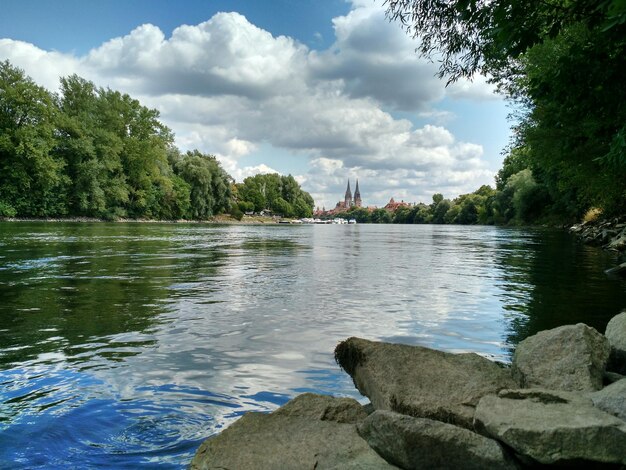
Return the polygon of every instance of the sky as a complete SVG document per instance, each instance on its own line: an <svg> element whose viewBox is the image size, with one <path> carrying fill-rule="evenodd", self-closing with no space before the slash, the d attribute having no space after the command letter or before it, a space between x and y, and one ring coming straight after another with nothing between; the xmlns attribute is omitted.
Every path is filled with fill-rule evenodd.
<svg viewBox="0 0 626 470"><path fill-rule="evenodd" d="M383 206L392 198L409 202L430 202L434 192L452 198L493 182L510 135L509 108L482 76L448 86L436 77L437 66L416 54L417 41L406 35L399 25L385 19L383 0L189 0L174 2L167 0L3 0L0 21L0 58L20 67L40 85L57 92L60 78L74 73L99 85L127 93L147 107L159 109L162 121L174 131L177 145L182 151L196 149L216 156L237 182L258 172L292 174L320 207L331 208L343 197L348 179L353 189L357 177L364 205Z"/></svg>

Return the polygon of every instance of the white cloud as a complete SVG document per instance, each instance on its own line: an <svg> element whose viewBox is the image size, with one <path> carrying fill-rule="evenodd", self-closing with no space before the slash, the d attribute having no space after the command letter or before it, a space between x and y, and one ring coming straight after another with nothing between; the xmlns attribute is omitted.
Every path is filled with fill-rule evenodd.
<svg viewBox="0 0 626 470"><path fill-rule="evenodd" d="M453 98L491 99L490 86L480 77L474 83L462 82L445 89L444 83L434 78L435 66L415 57L415 44L395 25L384 19L383 9L369 2L354 2L351 13L333 20L337 40L327 51L314 51L286 36L275 37L236 13L219 13L201 24L179 26L168 39L157 26L141 25L123 37L113 38L82 57L39 49L33 45L8 39L0 39L0 60L8 58L47 88L56 89L60 76L76 73L98 84L130 93L144 104L160 110L163 121L175 131L177 144L184 150L196 148L216 155L236 181L256 173L280 170L280 162L270 160L263 165L245 166L240 161L265 146L279 148L301 160L302 173L296 177L316 198L319 205L333 205L344 192L347 178L359 178L365 203L382 205L391 194L412 201L428 199L436 191L451 196L476 189L480 184L491 182L492 174L483 159L482 148L478 143L459 142L442 124L452 115L435 107L446 95ZM422 117L431 115L433 124L416 129L409 120L396 118L390 113L396 110L410 111Z"/></svg>
<svg viewBox="0 0 626 470"><path fill-rule="evenodd" d="M454 99L466 99L479 101L498 100L503 98L496 93L496 87L492 84L489 83L486 77L480 75L476 75L471 79L461 79L449 85L446 90L446 95Z"/></svg>

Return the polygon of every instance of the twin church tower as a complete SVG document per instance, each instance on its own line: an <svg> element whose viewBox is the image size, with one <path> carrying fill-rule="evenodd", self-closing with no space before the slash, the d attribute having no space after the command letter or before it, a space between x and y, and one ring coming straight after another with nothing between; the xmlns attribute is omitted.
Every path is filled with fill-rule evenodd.
<svg viewBox="0 0 626 470"><path fill-rule="evenodd" d="M353 198L350 187L350 183L348 179L348 181L343 207L347 209L354 206L357 207L362 207L362 202L359 188L358 179L356 181L356 186L354 194L354 198Z"/></svg>

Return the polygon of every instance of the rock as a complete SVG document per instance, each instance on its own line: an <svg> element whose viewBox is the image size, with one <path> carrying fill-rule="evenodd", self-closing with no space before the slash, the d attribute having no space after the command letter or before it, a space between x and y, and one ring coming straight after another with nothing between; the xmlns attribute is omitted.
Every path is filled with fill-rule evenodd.
<svg viewBox="0 0 626 470"><path fill-rule="evenodd" d="M619 251L624 251L626 248L626 230L622 230L619 234L615 235L610 241L607 246L608 249Z"/></svg>
<svg viewBox="0 0 626 470"><path fill-rule="evenodd" d="M597 392L590 394L593 405L600 409L621 419L626 421L626 378L612 384Z"/></svg>
<svg viewBox="0 0 626 470"><path fill-rule="evenodd" d="M604 386L609 385L625 378L626 378L626 376L623 375L618 373L607 371L604 372L603 380Z"/></svg>
<svg viewBox="0 0 626 470"><path fill-rule="evenodd" d="M610 347L607 339L593 328L581 323L574 325L567 325L537 333L519 343L514 354L512 368L513 376L522 388L545 388L554 390L573 391L594 391L602 388L604 370L609 356Z"/></svg>
<svg viewBox="0 0 626 470"><path fill-rule="evenodd" d="M504 388L515 387L508 370L476 354L451 354L423 347L375 342L357 338L349 338L338 345L335 351L335 358L342 368L351 375L358 390L370 399L376 410L389 410L416 417L428 418L450 423L472 429L475 407L481 397Z"/></svg>
<svg viewBox="0 0 626 470"><path fill-rule="evenodd" d="M275 410L272 414L276 416L294 416L305 417L323 421L333 421L339 423L350 423L354 424L363 420L367 417L368 413L366 408L353 399L349 398L337 398L329 396L310 393L304 393L290 401L282 407Z"/></svg>
<svg viewBox="0 0 626 470"><path fill-rule="evenodd" d="M360 419L362 406L354 400L342 398L338 399L310 394L304 394L270 414L258 413L248 413L222 432L204 441L197 451L191 464L191 469L235 469L240 470L255 469L338 469L396 469L379 456L359 435L355 425L351 421Z"/></svg>
<svg viewBox="0 0 626 470"><path fill-rule="evenodd" d="M495 469L513 469L517 467L505 453L500 444L495 441L460 427L424 418L416 418L389 411L377 410L358 426L359 433L372 448L388 461L404 469L459 468L470 470Z"/></svg>
<svg viewBox="0 0 626 470"><path fill-rule="evenodd" d="M610 276L626 276L626 262L620 264L615 267L605 270L605 274L609 275Z"/></svg>
<svg viewBox="0 0 626 470"><path fill-rule="evenodd" d="M475 417L476 428L481 432L503 442L520 454L544 464L558 464L565 465L589 461L605 463L626 464L626 422L592 406L591 400L578 393L540 389L522 389L520 390L503 390L497 395L490 395L482 398L477 407Z"/></svg>
<svg viewBox="0 0 626 470"><path fill-rule="evenodd" d="M614 317L608 322L605 333L611 348L609 362L607 366L609 370L623 374L626 374L626 310Z"/></svg>

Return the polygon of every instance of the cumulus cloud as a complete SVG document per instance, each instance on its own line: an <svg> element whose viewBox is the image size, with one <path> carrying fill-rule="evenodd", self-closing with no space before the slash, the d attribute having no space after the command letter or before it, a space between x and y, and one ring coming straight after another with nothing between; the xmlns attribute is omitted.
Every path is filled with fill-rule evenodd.
<svg viewBox="0 0 626 470"><path fill-rule="evenodd" d="M359 178L365 203L380 204L391 194L409 200L427 200L434 191L452 195L472 190L493 178L483 159L483 148L477 143L460 142L442 125L451 113L437 110L435 105L447 96L456 99L492 99L491 87L480 77L473 82L458 82L447 89L434 77L436 66L416 57L414 44L397 26L386 21L382 8L368 2L353 2L352 12L334 19L335 43L327 50L315 51L289 37L276 36L254 25L239 13L219 13L199 25L184 25L175 29L169 38L156 26L148 24L139 26L125 36L111 39L83 56L42 50L33 45L9 39L0 39L0 59L7 59L26 70L38 83L55 90L60 76L76 73L96 83L129 93L146 105L158 109L165 123L175 131L177 144L184 150L196 148L216 155L238 182L251 173L281 171L279 161L250 167L240 162L267 144L302 160L302 172L296 177L321 205L333 205L345 189L346 178ZM416 116L433 116L432 124L417 128L408 120L393 117L397 110L414 112Z"/></svg>
<svg viewBox="0 0 626 470"><path fill-rule="evenodd" d="M407 111L425 109L435 102L443 98L445 92L439 80L435 78L436 66L422 59L416 58L415 45L398 26L385 20L383 9L371 4L359 6L347 15L333 20L336 37L336 42L329 50L310 54L310 64L312 77L320 80L338 80L348 95L357 98L369 97L379 101L381 105Z"/></svg>

